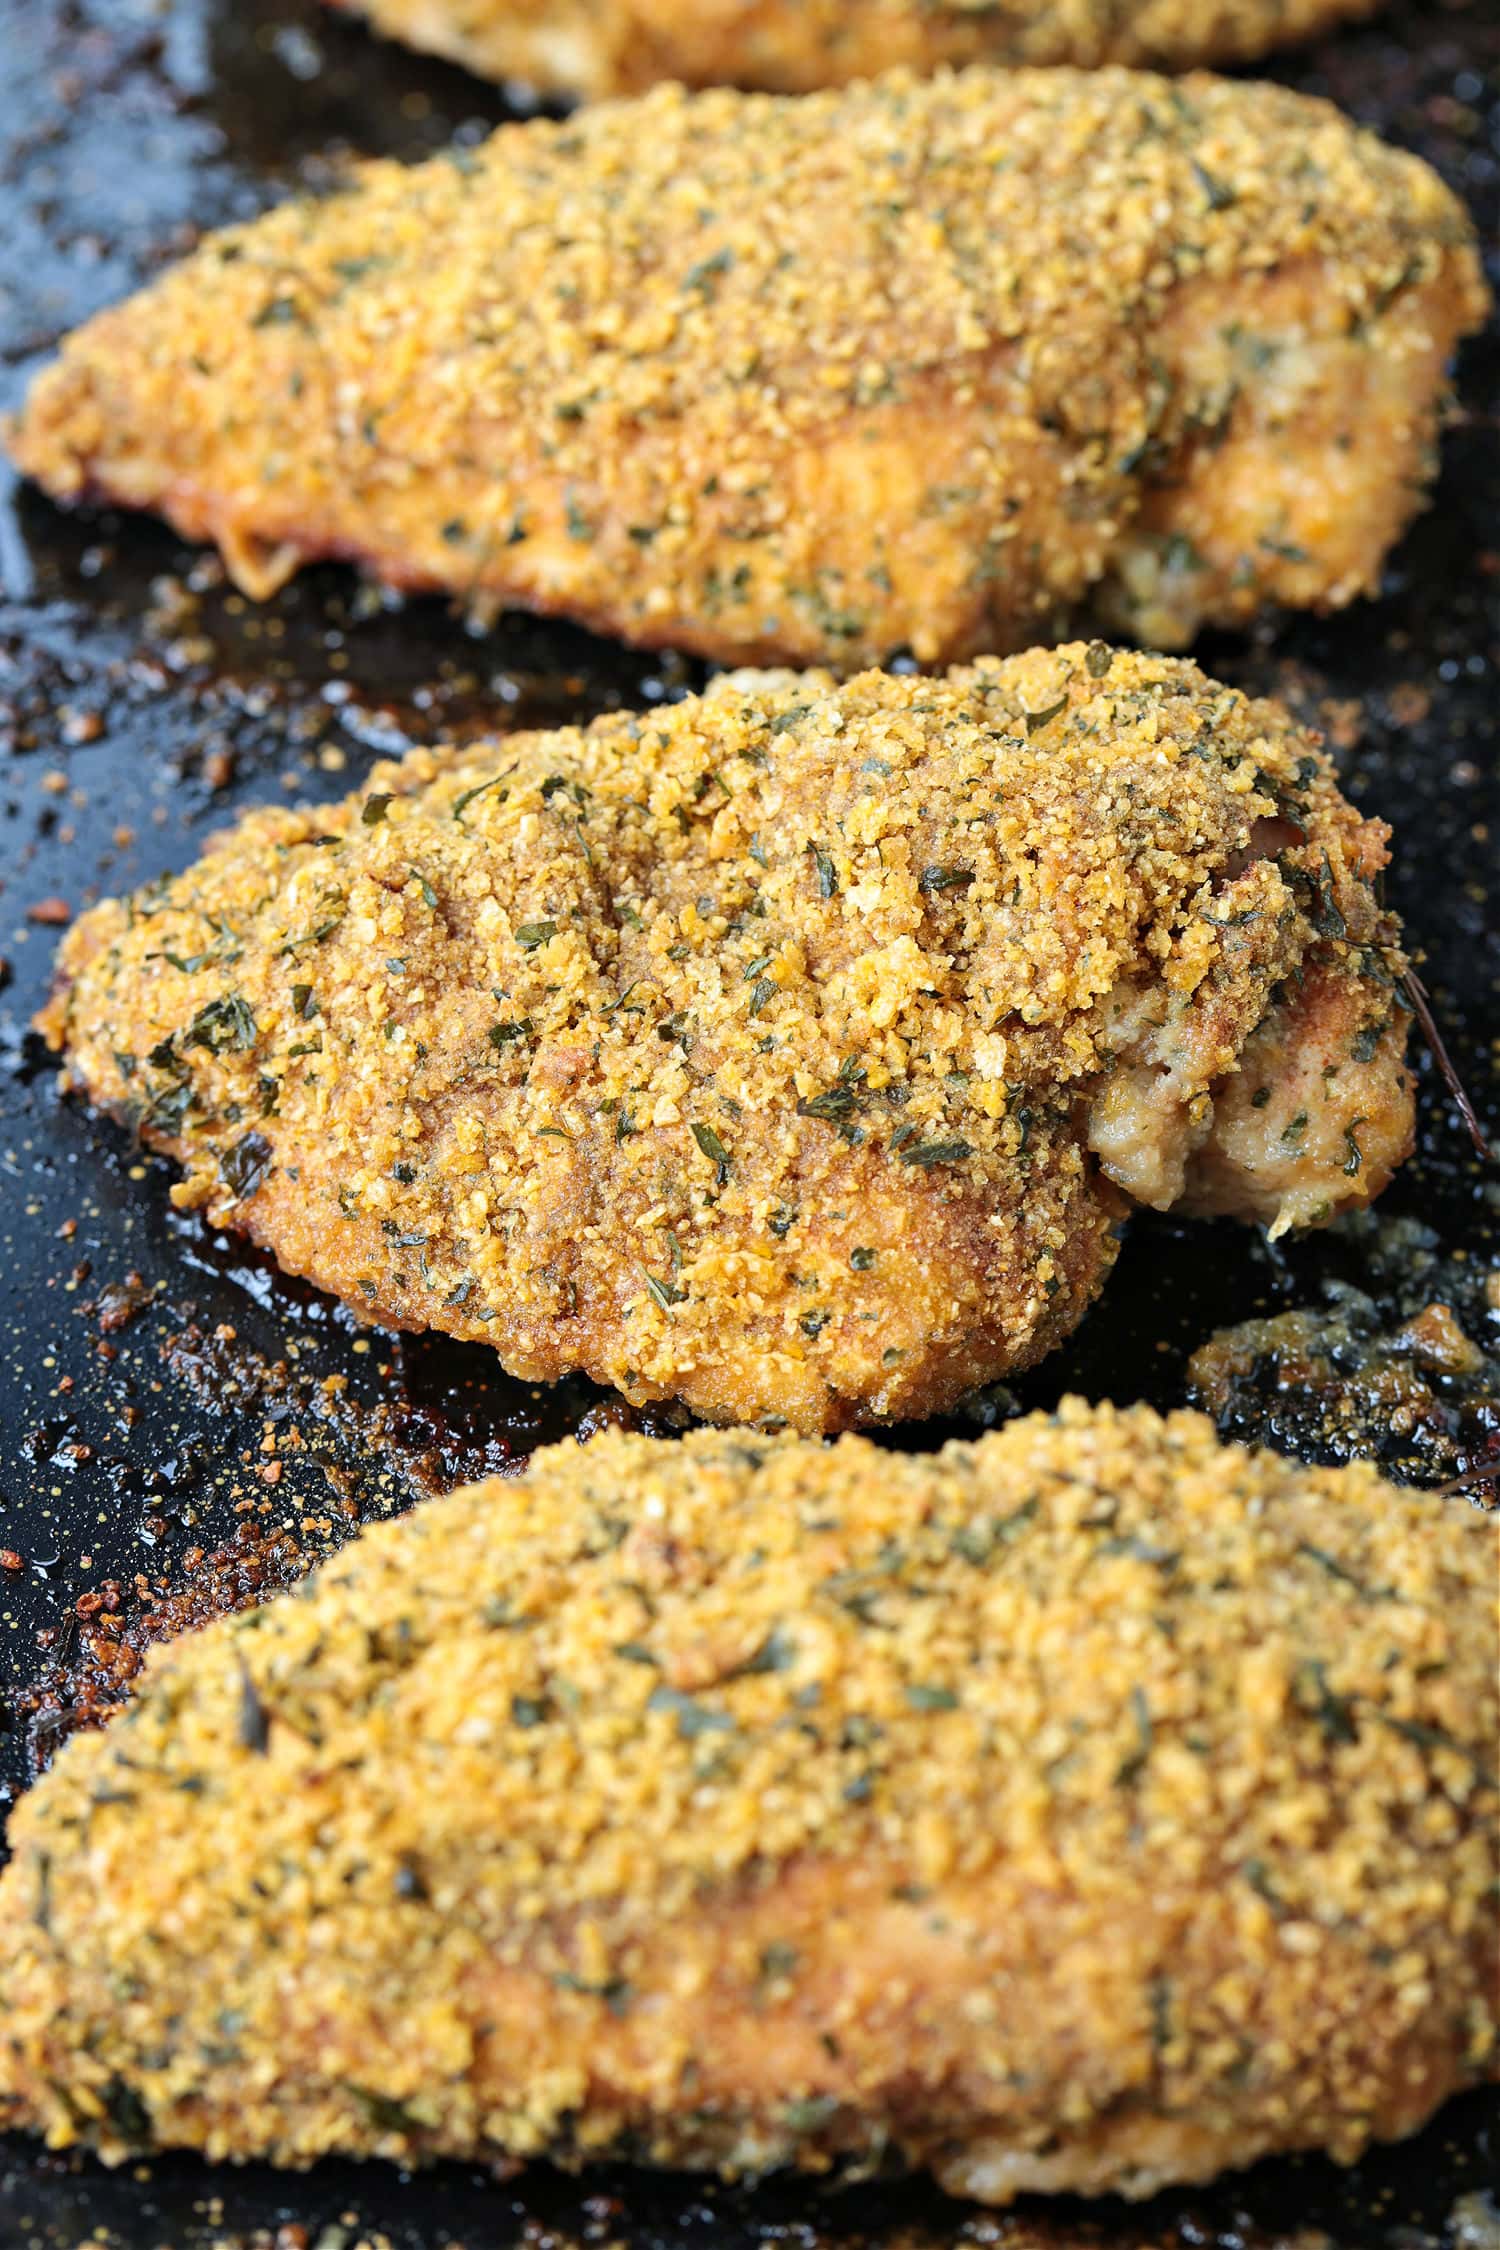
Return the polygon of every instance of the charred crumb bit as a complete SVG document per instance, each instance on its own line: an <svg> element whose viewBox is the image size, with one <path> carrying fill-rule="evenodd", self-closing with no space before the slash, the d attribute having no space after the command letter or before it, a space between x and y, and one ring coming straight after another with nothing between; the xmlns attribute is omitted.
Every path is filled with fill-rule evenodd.
<svg viewBox="0 0 1500 2250"><path fill-rule="evenodd" d="M130 1269L119 1283L106 1284L95 1300L85 1303L81 1310L88 1316L94 1318L100 1334L107 1336L117 1334L132 1324L151 1303L154 1291L137 1269Z"/></svg>
<svg viewBox="0 0 1500 2250"><path fill-rule="evenodd" d="M1500 1354L1496 1347L1495 1307L1500 1301L1500 1260L1475 1248L1460 1258L1446 1252L1437 1234L1417 1221L1361 1213L1340 1222L1339 1232L1359 1256L1362 1274L1379 1294L1342 1280L1325 1283L1325 1302L1245 1322L1217 1333L1193 1354L1188 1369L1189 1396L1211 1413L1224 1436L1291 1447L1305 1456L1331 1462L1371 1458L1397 1479L1430 1483L1484 1470L1500 1456Z"/></svg>

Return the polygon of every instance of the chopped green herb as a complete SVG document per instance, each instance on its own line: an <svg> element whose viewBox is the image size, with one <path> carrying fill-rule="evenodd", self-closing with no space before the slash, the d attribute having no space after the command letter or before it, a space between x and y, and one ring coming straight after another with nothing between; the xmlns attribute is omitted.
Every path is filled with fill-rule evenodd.
<svg viewBox="0 0 1500 2250"><path fill-rule="evenodd" d="M691 1129L695 1140L701 1152L717 1166L720 1186L728 1179L730 1160L728 1151L717 1133L708 1124L693 1122Z"/></svg>
<svg viewBox="0 0 1500 2250"><path fill-rule="evenodd" d="M1496 1777L1494 1770L1469 1747L1455 1740L1440 1727L1380 1710L1375 1715L1388 1728L1416 1747L1450 1754L1469 1766L1483 1785L1490 1788L1495 1787Z"/></svg>
<svg viewBox="0 0 1500 2250"><path fill-rule="evenodd" d="M734 248L726 246L715 253L701 260L691 267L684 277L683 286L685 290L698 292L706 297L713 294L712 284L732 267L735 259Z"/></svg>
<svg viewBox="0 0 1500 2250"><path fill-rule="evenodd" d="M207 1003L194 1017L185 1035L187 1046L201 1045L213 1053L249 1051L255 1045L258 1033L255 1019L247 1003L239 995L231 995Z"/></svg>
<svg viewBox="0 0 1500 2250"><path fill-rule="evenodd" d="M820 844L813 840L807 847L813 858L817 874L820 898L827 899L835 895L838 889L838 875L833 860Z"/></svg>
<svg viewBox="0 0 1500 2250"><path fill-rule="evenodd" d="M591 1983L568 1972L558 1972L552 1979L555 1986L561 1989L603 1999L612 2014L620 2018L628 2013L634 1990L627 1979L612 1978L600 1983Z"/></svg>
<svg viewBox="0 0 1500 2250"><path fill-rule="evenodd" d="M294 955L308 945L321 944L340 924L346 911L346 903L340 900L337 911L309 929L284 941L277 949L277 957L286 957Z"/></svg>
<svg viewBox="0 0 1500 2250"><path fill-rule="evenodd" d="M219 1159L219 1170L225 1184L237 1200L245 1200L254 1195L263 1181L271 1160L272 1152L269 1142L257 1132L251 1132L222 1152Z"/></svg>
<svg viewBox="0 0 1500 2250"><path fill-rule="evenodd" d="M463 814L469 805L507 779L516 771L513 765L464 791L452 805L452 818L461 823Z"/></svg>
<svg viewBox="0 0 1500 2250"><path fill-rule="evenodd" d="M1236 189L1215 179L1195 156L1190 156L1189 161L1194 176L1203 192L1210 210L1215 213L1232 207L1237 200Z"/></svg>
<svg viewBox="0 0 1500 2250"><path fill-rule="evenodd" d="M901 1163L927 1169L962 1161L972 1153L971 1144L961 1139L947 1141L924 1142L902 1147L897 1157Z"/></svg>
<svg viewBox="0 0 1500 2250"><path fill-rule="evenodd" d="M783 1981L796 1974L800 1957L796 1947L784 1941L776 1940L768 1944L762 1949L759 1959L759 1976L763 1983Z"/></svg>
<svg viewBox="0 0 1500 2250"><path fill-rule="evenodd" d="M379 2133L410 2139L417 2137L423 2131L420 2122L404 2104L378 2092L366 2089L351 2082L346 2089L363 2107L373 2128Z"/></svg>
<svg viewBox="0 0 1500 2250"><path fill-rule="evenodd" d="M813 2096L788 2101L782 2112L783 2122L790 2131L800 2134L810 2134L818 2132L836 2116L841 2105L835 2096Z"/></svg>
<svg viewBox="0 0 1500 2250"><path fill-rule="evenodd" d="M396 1897L403 1901L426 1902L430 1896L427 1884L419 1864L410 1854L403 1854L398 1862L393 1885Z"/></svg>
<svg viewBox="0 0 1500 2250"><path fill-rule="evenodd" d="M1243 1863L1242 1872L1249 1887L1279 1916L1287 1912L1286 1903L1271 1884L1264 1862L1257 1857L1252 1857Z"/></svg>
<svg viewBox="0 0 1500 2250"><path fill-rule="evenodd" d="M799 1116L832 1121L853 1111L858 1098L854 1089L848 1085L840 1085L814 1097L797 1101L796 1112Z"/></svg>
<svg viewBox="0 0 1500 2250"><path fill-rule="evenodd" d="M1148 1704L1143 1690L1138 1684L1131 1688L1129 1699L1138 1737L1137 1748L1124 1759L1117 1770L1116 1781L1119 1786L1128 1786L1136 1780L1147 1764L1153 1746L1154 1732Z"/></svg>
<svg viewBox="0 0 1500 2250"><path fill-rule="evenodd" d="M679 1736L690 1740L711 1731L734 1732L737 1724L731 1714L705 1705L690 1695L663 1683L652 1689L646 1705L647 1711L671 1713L676 1719Z"/></svg>
<svg viewBox="0 0 1500 2250"><path fill-rule="evenodd" d="M754 1653L727 1676L738 1677L779 1673L792 1669L795 1663L796 1645L779 1625L771 1629Z"/></svg>
<svg viewBox="0 0 1500 2250"><path fill-rule="evenodd" d="M270 1722L268 1712L260 1697L247 1663L242 1654L239 1658L240 1678L240 1693L236 1729L237 1740L241 1748L254 1755L266 1755L269 1745Z"/></svg>
<svg viewBox="0 0 1500 2250"><path fill-rule="evenodd" d="M957 1526L950 1535L949 1543L954 1552L976 1567L985 1565L997 1550L1018 1534L1037 1513L1039 1503L1032 1498L1004 1516L987 1518Z"/></svg>
<svg viewBox="0 0 1500 2250"><path fill-rule="evenodd" d="M1368 1585L1333 1555L1307 1541L1300 1541L1296 1551L1313 1562L1330 1576L1349 1587L1368 1603L1392 1598L1388 1589L1372 1591Z"/></svg>
<svg viewBox="0 0 1500 2250"><path fill-rule="evenodd" d="M1358 1740L1358 1730L1352 1716L1352 1705L1349 1699L1339 1697L1329 1688L1323 1662L1309 1659L1301 1667L1294 1682L1294 1692L1302 1709L1318 1719L1326 1740L1331 1744L1349 1744Z"/></svg>
<svg viewBox="0 0 1500 2250"><path fill-rule="evenodd" d="M100 2091L99 2098L111 2126L122 2142L132 2149L150 2150L154 2139L150 2116L139 2096L125 2080L116 2075L111 2077ZM109 1799L116 1802L134 1802L131 1797Z"/></svg>
<svg viewBox="0 0 1500 2250"><path fill-rule="evenodd" d="M309 325L305 314L294 298L283 294L271 297L252 317L251 326L256 329L282 325L297 325L305 327Z"/></svg>

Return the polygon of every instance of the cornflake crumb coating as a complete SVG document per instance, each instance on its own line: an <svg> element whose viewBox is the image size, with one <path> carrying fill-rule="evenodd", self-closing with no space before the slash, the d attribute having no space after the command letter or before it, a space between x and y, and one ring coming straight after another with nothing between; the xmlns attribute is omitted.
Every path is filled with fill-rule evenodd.
<svg viewBox="0 0 1500 2250"><path fill-rule="evenodd" d="M254 1238L373 1320L489 1342L517 1375L547 1381L580 1369L640 1400L678 1397L712 1420L783 1418L806 1431L943 1411L970 1387L1034 1362L1072 1329L1108 1271L1123 1199L1087 1146L1095 1129L1136 1191L1167 1204L1206 1184L1216 1099L1280 1152L1268 1211L1233 1166L1203 1207L1321 1219L1378 1191L1412 1134L1397 926L1375 900L1386 834L1340 797L1314 735L1184 663L1088 645L981 663L945 677L738 675L673 708L467 748L416 751L338 806L255 810L185 873L88 912L63 941L59 990L40 1022L75 1082L185 1166L174 1199ZM1329 999L1335 1028L1297 1046L1297 1023Z"/></svg>
<svg viewBox="0 0 1500 2250"><path fill-rule="evenodd" d="M63 498L90 492L161 511L190 537L216 540L245 590L268 595L308 558L351 556L394 585L445 589L485 613L507 603L567 615L645 645L677 644L726 661L877 662L907 646L926 664L1052 638L1086 605L1138 643L1184 647L1202 622L1243 623L1271 602L1329 608L1370 589L1429 478L1451 352L1488 303L1469 219L1436 174L1315 101L1272 87L1133 74L973 71L919 83L901 76L803 100L669 89L557 122L539 119L419 166L359 166L344 190L219 234L138 296L87 323L37 381L9 441L18 463Z"/></svg>
<svg viewBox="0 0 1500 2250"><path fill-rule="evenodd" d="M1367 1467L1320 1471L1218 1445L1205 1418L1073 1403L933 1456L699 1431L677 1445L618 1433L541 1452L522 1479L477 1485L360 1536L300 1592L154 1651L127 1716L70 1744L13 1819L14 1862L0 1881L0 2110L61 2146L193 2145L216 2157L622 2156L735 2170L909 2161L982 2198L1030 2187L1143 2192L1290 2147L1354 2156L1370 2136L1399 2136L1495 2064L1496 1526L1471 1505L1389 1488Z"/></svg>

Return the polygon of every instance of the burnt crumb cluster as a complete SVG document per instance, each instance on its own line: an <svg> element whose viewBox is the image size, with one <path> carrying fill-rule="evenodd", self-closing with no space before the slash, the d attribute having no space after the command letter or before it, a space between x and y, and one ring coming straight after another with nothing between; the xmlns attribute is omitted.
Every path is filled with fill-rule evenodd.
<svg viewBox="0 0 1500 2250"><path fill-rule="evenodd" d="M1247 1321L1218 1332L1193 1355L1188 1368L1189 1395L1212 1414L1222 1435L1323 1461L1374 1460L1392 1477L1419 1484L1470 1477L1479 1491L1500 1473L1500 1260L1478 1235L1471 1251L1446 1252L1436 1231L1415 1217L1390 1218L1375 1211L1349 1215L1338 1227L1370 1286L1332 1277L1323 1284L1323 1302ZM1500 1191L1490 1188L1491 1208L1500 1208Z"/></svg>

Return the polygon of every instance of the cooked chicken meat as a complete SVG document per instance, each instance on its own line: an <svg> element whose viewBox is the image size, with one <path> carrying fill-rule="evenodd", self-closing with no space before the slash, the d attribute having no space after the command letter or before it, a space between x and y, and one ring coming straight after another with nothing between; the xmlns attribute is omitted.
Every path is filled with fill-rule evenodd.
<svg viewBox="0 0 1500 2250"><path fill-rule="evenodd" d="M117 2160L142 2147L189 2145L215 2158L620 2157L739 2170L903 2160L989 2201L1031 2188L1144 2193L1290 2147L1340 2156L1409 2130L1496 2063L1496 1531L1478 1510L1383 1485L1371 1469L1314 1470L1220 1446L1205 1418L1072 1405L931 1457L701 1431L677 1445L619 1434L541 1452L523 1479L475 1486L364 1534L302 1592L153 1652L132 1710L102 1734L75 1737L11 1823L15 1860L0 1882L0 2117Z"/></svg>
<svg viewBox="0 0 1500 2250"><path fill-rule="evenodd" d="M1123 0L1009 0L1003 8L967 0L561 0L346 0L334 0L368 17L376 30L495 79L519 79L545 90L589 97L636 92L667 78L699 86L728 83L798 94L903 66L922 71L975 62L1056 65L1147 64L1167 68L1249 59L1372 13L1378 0Z"/></svg>
<svg viewBox="0 0 1500 2250"><path fill-rule="evenodd" d="M1433 173L1316 102L1270 87L1134 75L973 71L920 84L903 77L801 100L668 90L566 120L515 126L414 169L367 164L341 192L218 235L134 299L86 324L36 383L9 442L19 464L63 499L91 493L159 511L189 537L215 539L244 590L268 596L309 558L356 557L388 583L562 614L647 645L673 643L722 659L825 661L850 670L907 646L925 663L1042 640L1087 605L1137 641L1184 646L1202 622L1242 623L1270 602L1326 609L1371 589L1429 474L1450 354L1488 302L1467 216Z"/></svg>
<svg viewBox="0 0 1500 2250"><path fill-rule="evenodd" d="M63 941L60 987L42 1022L74 1082L186 1168L175 1199L242 1230L373 1320L486 1341L529 1380L583 1370L639 1401L674 1396L712 1420L782 1418L807 1431L946 1410L966 1389L1035 1362L1073 1328L1108 1271L1124 1194L1301 1224L1369 1200L1407 1150L1413 1129L1396 927L1374 897L1386 833L1342 800L1315 740L1280 709L1211 683L1191 664L1088 645L980 664L944 677L733 675L677 707L462 749L418 750L339 806L255 811L187 872L87 913Z"/></svg>

